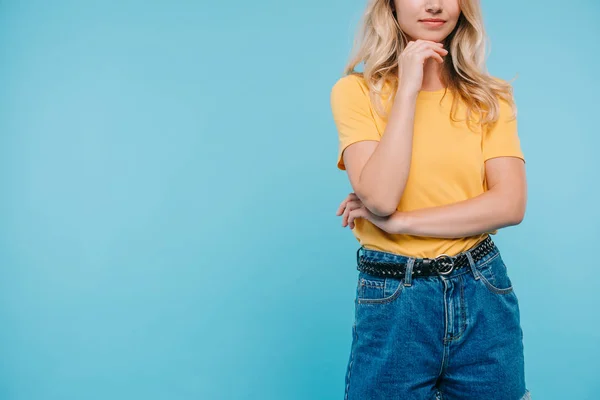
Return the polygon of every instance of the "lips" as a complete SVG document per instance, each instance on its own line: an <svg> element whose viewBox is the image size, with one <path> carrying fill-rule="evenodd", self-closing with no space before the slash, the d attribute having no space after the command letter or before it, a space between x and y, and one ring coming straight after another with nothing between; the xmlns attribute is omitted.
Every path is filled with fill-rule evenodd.
<svg viewBox="0 0 600 400"><path fill-rule="evenodd" d="M426 19L424 20L420 20L419 22L429 29L438 29L444 26L444 25L446 21L439 19Z"/></svg>

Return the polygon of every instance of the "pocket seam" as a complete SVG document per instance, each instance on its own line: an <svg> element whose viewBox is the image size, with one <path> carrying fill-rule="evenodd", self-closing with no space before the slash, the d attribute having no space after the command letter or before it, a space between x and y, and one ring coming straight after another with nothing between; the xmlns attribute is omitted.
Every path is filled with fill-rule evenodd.
<svg viewBox="0 0 600 400"><path fill-rule="evenodd" d="M482 280L486 287L492 291L493 293L500 294L508 294L513 291L514 287L513 285L507 288L498 288L494 286L482 275L480 275L481 280Z"/></svg>
<svg viewBox="0 0 600 400"><path fill-rule="evenodd" d="M482 270L478 270L478 273L481 279L481 280L484 284L492 293L504 295L513 292L514 288L514 284L506 288L499 288L493 285L485 276L481 271ZM494 276L494 273L492 268L490 266L489 271L492 276ZM487 261L491 261L496 258L500 255L498 253L498 255ZM487 266L488 262L486 262L485 266L486 264ZM503 260L502 263L504 263ZM505 265L504 268L506 268Z"/></svg>
<svg viewBox="0 0 600 400"><path fill-rule="evenodd" d="M389 303L396 299L400 294L403 290L404 283L404 279L401 279L396 289L389 297L373 299L369 298L363 298L357 297L357 304L382 304ZM365 284L361 282L361 285L365 285Z"/></svg>

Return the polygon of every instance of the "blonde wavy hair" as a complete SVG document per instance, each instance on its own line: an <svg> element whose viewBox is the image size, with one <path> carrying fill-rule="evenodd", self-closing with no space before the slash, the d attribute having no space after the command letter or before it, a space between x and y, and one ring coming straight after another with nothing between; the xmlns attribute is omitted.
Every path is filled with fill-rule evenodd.
<svg viewBox="0 0 600 400"><path fill-rule="evenodd" d="M515 119L517 111L513 96L512 84L491 76L487 71L485 64L487 37L485 33L479 0L459 0L461 14L455 28L444 41L444 46L449 52L444 61L442 68L442 78L447 84L447 90L451 90L455 95L453 99L450 118L454 121L459 121L453 117L456 113L458 100L462 100L466 106L466 120L469 127L474 111L479 118L478 123L484 128L495 123L499 119L500 109L498 98L508 101ZM398 88L398 57L408 43L408 39L399 26L393 6L393 0L369 0L355 39L350 59L343 71L344 75L357 74L362 75L369 89L370 98L379 116L388 117L381 101L383 86L389 83L394 90ZM364 61L364 72L355 72L355 66ZM388 99L397 92L392 89L388 95Z"/></svg>

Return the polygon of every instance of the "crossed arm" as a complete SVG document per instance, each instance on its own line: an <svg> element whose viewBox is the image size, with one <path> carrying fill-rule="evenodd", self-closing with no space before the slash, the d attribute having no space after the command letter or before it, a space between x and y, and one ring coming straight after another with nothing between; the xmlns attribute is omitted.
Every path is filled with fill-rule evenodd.
<svg viewBox="0 0 600 400"><path fill-rule="evenodd" d="M486 179L488 183L488 190L476 197L447 205L427 208L400 213L404 223L399 224L403 233L421 236L456 238L470 236L518 224L523 220L526 207L527 192L524 161L519 158L515 157L496 157L485 162Z"/></svg>
<svg viewBox="0 0 600 400"><path fill-rule="evenodd" d="M462 201L447 205L420 209L411 211L397 211L386 217L382 217L372 214L363 206L349 211L346 216L349 225L353 226L353 219L359 217L366 218L387 232L433 237L456 238L471 236L509 226L518 224L524 219L527 197L527 188L524 161L517 157L496 157L485 161L485 171L488 190L478 196ZM343 226L347 226L343 220Z"/></svg>

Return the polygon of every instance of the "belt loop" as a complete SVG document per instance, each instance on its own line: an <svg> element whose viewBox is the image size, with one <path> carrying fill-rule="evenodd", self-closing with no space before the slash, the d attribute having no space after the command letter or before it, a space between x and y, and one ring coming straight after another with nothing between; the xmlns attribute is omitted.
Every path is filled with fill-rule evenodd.
<svg viewBox="0 0 600 400"><path fill-rule="evenodd" d="M470 250L468 251L466 251L465 254L467 257L471 271L472 272L475 279L475 280L479 280L480 276L479 275L479 271L477 271L472 255Z"/></svg>
<svg viewBox="0 0 600 400"><path fill-rule="evenodd" d="M405 277L404 286L409 287L407 286L411 286L412 282L412 272L415 261L415 258L411 257L410 257L407 262L405 272Z"/></svg>
<svg viewBox="0 0 600 400"><path fill-rule="evenodd" d="M359 260L359 256L360 250L364 247L361 245L358 249L356 255L356 262L358 267L360 265Z"/></svg>

